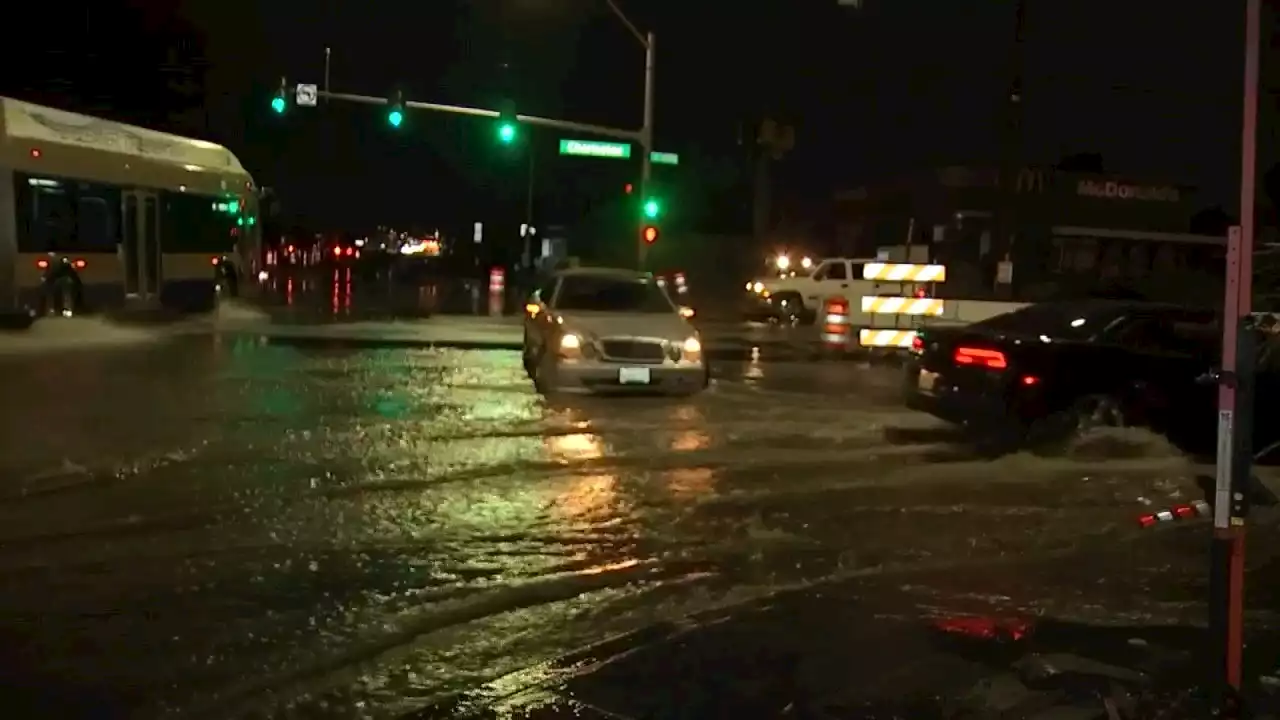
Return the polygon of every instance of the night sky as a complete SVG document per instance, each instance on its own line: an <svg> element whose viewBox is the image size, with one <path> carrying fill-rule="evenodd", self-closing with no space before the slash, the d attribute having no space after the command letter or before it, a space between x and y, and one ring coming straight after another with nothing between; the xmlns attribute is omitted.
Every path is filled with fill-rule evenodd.
<svg viewBox="0 0 1280 720"><path fill-rule="evenodd" d="M263 184L276 187L291 218L317 226L355 226L380 222L454 222L523 204L529 147L535 152L540 213L573 214L585 199L618 193L638 167L617 161L556 158L557 133L538 129L520 149L497 147L490 121L412 112L401 130L391 131L377 108L337 105L274 116L267 105L281 74L293 81L321 82L324 46L333 47L332 89L380 96L400 87L410 99L492 107L509 97L520 112L630 128L640 125L642 49L600 0L496 0L253 2L245 0L99 0L84 7L48 3L27 22L48 32L31 33L33 49L9 41L1 93L218 140L230 146ZM837 188L947 164L994 163L997 115L1005 88L1013 19L1013 0L868 0L859 11L825 0L761 0L746 3L619 0L636 23L658 38L656 145L682 155L680 170L666 170L669 183L699 198L696 224L709 232L741 229L747 150L738 143L762 117L771 116L797 126L797 148L777 166L780 203L794 213L823 204ZM1109 171L1199 186L1205 201L1234 208L1238 180L1243 1L1170 4L1153 0L1028 0L1024 154L1030 164L1047 164L1074 152L1100 152ZM1273 95L1265 96L1263 113L1274 111Z"/></svg>

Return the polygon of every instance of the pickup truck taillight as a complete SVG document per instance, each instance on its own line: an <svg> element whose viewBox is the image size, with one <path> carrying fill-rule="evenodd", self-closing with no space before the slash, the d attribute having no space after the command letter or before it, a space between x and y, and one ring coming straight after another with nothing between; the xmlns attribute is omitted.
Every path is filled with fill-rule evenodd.
<svg viewBox="0 0 1280 720"><path fill-rule="evenodd" d="M916 354L919 354L923 352L925 343L922 337L917 334L912 339L911 351Z"/></svg>
<svg viewBox="0 0 1280 720"><path fill-rule="evenodd" d="M955 350L953 358L956 365L979 367L996 370L1005 370L1008 366L1007 358L1002 352L988 349L967 347L960 347Z"/></svg>

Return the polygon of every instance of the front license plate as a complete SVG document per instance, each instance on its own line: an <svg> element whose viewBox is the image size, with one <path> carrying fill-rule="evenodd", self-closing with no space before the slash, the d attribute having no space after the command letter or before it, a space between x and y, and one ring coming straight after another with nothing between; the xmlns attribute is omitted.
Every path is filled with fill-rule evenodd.
<svg viewBox="0 0 1280 720"><path fill-rule="evenodd" d="M922 392L932 392L936 383L938 374L931 371L921 370L918 377L918 389Z"/></svg>
<svg viewBox="0 0 1280 720"><path fill-rule="evenodd" d="M624 385L641 384L649 384L651 381L650 370L647 368L619 368L619 383Z"/></svg>

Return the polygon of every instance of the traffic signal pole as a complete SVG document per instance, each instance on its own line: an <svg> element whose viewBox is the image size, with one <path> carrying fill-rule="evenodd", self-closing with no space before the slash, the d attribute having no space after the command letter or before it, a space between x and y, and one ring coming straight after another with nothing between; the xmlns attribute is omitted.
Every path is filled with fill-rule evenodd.
<svg viewBox="0 0 1280 720"><path fill-rule="evenodd" d="M1244 89L1242 143L1240 225L1231 229L1228 239L1226 290L1223 315L1222 371L1218 374L1219 389L1218 444L1210 567L1209 623L1212 657L1215 661L1213 682L1220 718L1241 718L1241 703L1244 596L1245 520L1247 514L1251 480L1256 329L1250 319L1252 299L1252 260L1255 236L1257 110L1259 86L1260 0L1246 0Z"/></svg>
<svg viewBox="0 0 1280 720"><path fill-rule="evenodd" d="M521 124L585 133L637 142L641 142L641 131L604 126L529 115L518 114L514 117ZM406 108L411 109L446 113L493 119L501 117L500 111L464 106L451 105L410 100L405 100L403 104ZM389 99L384 97L320 90L317 97L331 101L342 101L372 105L388 105Z"/></svg>
<svg viewBox="0 0 1280 720"><path fill-rule="evenodd" d="M643 103L643 118L638 140L642 150L640 184L640 203L648 202L652 169L654 97L655 69L655 38L652 32L642 33L622 10L615 0L605 0L611 11L645 49ZM646 219L641 211L636 233L637 251L637 269L644 269L647 251L645 236Z"/></svg>
<svg viewBox="0 0 1280 720"><path fill-rule="evenodd" d="M645 60L643 119L640 143L642 151L640 186L640 197L643 203L648 200L652 167L654 96L655 64L655 37L651 32L644 35ZM644 270L648 244L644 236L644 226L645 220L641 217L639 230L637 234L637 269Z"/></svg>

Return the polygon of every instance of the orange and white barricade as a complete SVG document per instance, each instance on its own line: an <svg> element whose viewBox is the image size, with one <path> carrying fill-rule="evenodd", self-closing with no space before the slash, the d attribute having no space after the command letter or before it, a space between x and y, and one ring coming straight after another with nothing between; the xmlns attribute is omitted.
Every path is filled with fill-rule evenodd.
<svg viewBox="0 0 1280 720"><path fill-rule="evenodd" d="M865 296L861 298L861 311L871 316L871 327L859 330L859 345L870 348L910 349L917 335L912 326L921 323L920 318L935 318L943 316L946 309L945 300L931 297L925 288L904 287L902 296ZM863 279L881 282L899 283L908 286L925 284L931 288L933 283L945 282L946 270L944 265L876 262L864 264ZM891 327L880 327L877 318L880 314L892 316Z"/></svg>
<svg viewBox="0 0 1280 720"><path fill-rule="evenodd" d="M847 349L852 339L852 321L850 314L848 301L842 297L830 297L824 301L821 340L823 347L828 350L843 351Z"/></svg>
<svg viewBox="0 0 1280 720"><path fill-rule="evenodd" d="M489 315L502 315L504 310L505 290L505 269L498 267L493 267L489 273L488 290L488 305L487 309Z"/></svg>

